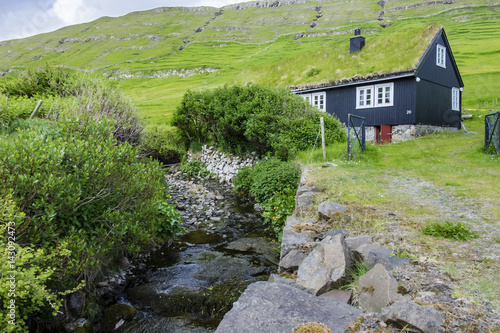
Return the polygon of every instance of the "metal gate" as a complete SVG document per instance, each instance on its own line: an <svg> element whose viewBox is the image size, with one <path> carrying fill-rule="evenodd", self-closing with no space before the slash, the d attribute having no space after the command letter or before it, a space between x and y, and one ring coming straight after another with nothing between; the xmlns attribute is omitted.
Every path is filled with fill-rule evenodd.
<svg viewBox="0 0 500 333"><path fill-rule="evenodd" d="M489 115L485 116L485 144L484 148L486 152L492 143L497 155L500 151L500 111Z"/></svg>
<svg viewBox="0 0 500 333"><path fill-rule="evenodd" d="M358 143L358 146L361 151L365 151L365 135L366 137L365 128L365 118L351 114L348 114L348 143L347 152L349 160L355 155L356 151L356 143Z"/></svg>

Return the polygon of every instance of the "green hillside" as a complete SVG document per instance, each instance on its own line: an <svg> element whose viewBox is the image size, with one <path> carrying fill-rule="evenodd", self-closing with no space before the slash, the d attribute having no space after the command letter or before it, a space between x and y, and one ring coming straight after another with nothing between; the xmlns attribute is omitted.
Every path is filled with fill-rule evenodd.
<svg viewBox="0 0 500 333"><path fill-rule="evenodd" d="M186 90L211 88L225 84L252 82L283 86L322 82L351 77L367 70L381 72L406 67L415 60L408 56L414 48L425 47L425 40L415 39L415 33L430 25L445 29L465 84L463 104L465 108L492 108L492 103L500 94L500 6L495 0L464 0L427 2L411 0L344 0L324 1L284 0L276 7L270 2L250 2L218 8L203 7L193 8L159 8L130 14L117 18L104 17L92 22L63 28L54 32L23 39L0 42L0 73L10 71L6 78L13 77L26 67L53 64L92 72L118 80L120 87L134 100L146 120L153 122L166 122ZM366 38L367 47L358 55L349 55L349 39L354 29L359 27ZM384 54L369 53L373 45L384 45Z"/></svg>

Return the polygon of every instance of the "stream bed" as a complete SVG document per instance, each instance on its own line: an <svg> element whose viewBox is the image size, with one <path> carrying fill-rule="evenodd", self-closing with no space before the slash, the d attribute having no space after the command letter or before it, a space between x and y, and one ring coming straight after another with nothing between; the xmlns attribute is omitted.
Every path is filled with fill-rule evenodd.
<svg viewBox="0 0 500 333"><path fill-rule="evenodd" d="M249 284L261 280L267 280L268 276L276 271L278 260L278 245L263 227L260 214L254 210L254 202L232 193L230 187L209 179L184 180L178 173L169 173L166 177L173 202L183 216L183 226L185 233L175 238L173 242L147 255L140 269L134 272L135 277L126 290L120 302L132 305L138 312L134 319L120 327L120 332L214 332L221 319Z"/></svg>

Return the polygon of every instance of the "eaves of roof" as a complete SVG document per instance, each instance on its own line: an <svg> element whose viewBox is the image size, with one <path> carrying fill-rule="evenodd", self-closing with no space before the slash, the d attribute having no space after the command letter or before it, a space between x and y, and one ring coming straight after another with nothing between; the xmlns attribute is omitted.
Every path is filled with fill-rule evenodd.
<svg viewBox="0 0 500 333"><path fill-rule="evenodd" d="M408 71L400 72L377 75L373 75L360 77L354 77L347 79L340 80L337 82L333 82L321 84L300 86L290 87L288 88L294 93L300 93L313 92L343 87L350 86L354 86L363 84L367 84L390 80L403 78L408 77L416 76L415 70L410 70Z"/></svg>

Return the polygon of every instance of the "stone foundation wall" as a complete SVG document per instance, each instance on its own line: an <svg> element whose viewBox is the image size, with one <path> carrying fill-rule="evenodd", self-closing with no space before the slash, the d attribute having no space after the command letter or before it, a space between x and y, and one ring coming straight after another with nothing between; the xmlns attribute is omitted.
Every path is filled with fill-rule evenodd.
<svg viewBox="0 0 500 333"><path fill-rule="evenodd" d="M232 179L237 173L240 168L244 166L253 166L259 159L253 154L242 157L230 154L227 154L220 152L214 148L207 145L204 145L202 149L201 161L205 164L210 172L217 175L219 182L232 184Z"/></svg>
<svg viewBox="0 0 500 333"><path fill-rule="evenodd" d="M459 129L446 127L427 125L398 125L392 127L392 138L391 142L396 143L405 141L417 138L423 136L446 131L455 132ZM374 126L366 126L365 130L366 132L366 140L374 142L376 141L376 131Z"/></svg>

